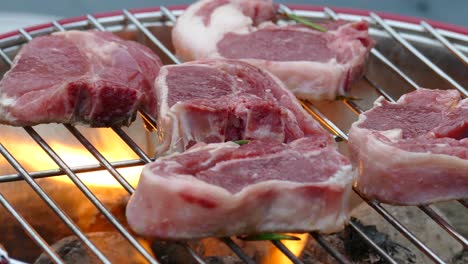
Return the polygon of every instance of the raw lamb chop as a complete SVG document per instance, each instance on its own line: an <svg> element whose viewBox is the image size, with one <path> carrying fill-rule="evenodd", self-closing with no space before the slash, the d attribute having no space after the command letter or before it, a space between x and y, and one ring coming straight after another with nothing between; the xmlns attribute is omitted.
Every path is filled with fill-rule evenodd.
<svg viewBox="0 0 468 264"><path fill-rule="evenodd" d="M12 69L6 73L0 84L0 123L18 126L24 126L55 122L60 123L86 123L92 126L128 125L134 119L137 108L141 107L145 109L151 114L156 115L156 99L153 92L153 83L162 64L159 58L149 48L132 41L125 41L110 33L96 32L68 31L35 38L23 47L13 62Z"/></svg>
<svg viewBox="0 0 468 264"><path fill-rule="evenodd" d="M361 77L367 56L374 42L368 35L368 23L364 21L356 22L335 21L322 25L329 30L325 33L302 25L277 26L270 21L275 19L275 10L272 0L201 0L190 6L178 20L172 32L173 43L178 56L185 60L196 60L210 58L218 58L241 59L260 67L264 67L281 79L296 96L305 99L313 99L317 100L326 99L334 100L336 96L346 94L349 90L352 83Z"/></svg>
<svg viewBox="0 0 468 264"><path fill-rule="evenodd" d="M348 219L348 203L353 177L351 165L346 158L337 152L336 148L323 141L308 137L296 140L288 144L273 141L255 140L240 146L233 142L205 144L201 142L185 152L161 158L145 166L135 193L128 204L126 214L128 222L134 231L142 235L161 238L176 239L186 239L210 236L226 236L267 232L295 232L317 230L327 233L341 230Z"/></svg>
<svg viewBox="0 0 468 264"><path fill-rule="evenodd" d="M372 109L362 114L357 122L352 125L349 135L349 144L354 161L358 164L359 171L357 179L357 187L361 193L370 198L393 204L404 205L413 205L426 204L444 200L468 198L468 99L461 100L459 92L454 90L436 90L420 89L400 97L397 103L390 103L382 98L377 99Z"/></svg>
<svg viewBox="0 0 468 264"><path fill-rule="evenodd" d="M213 143L244 139L273 139L279 142L288 142L302 137L309 136L316 138L324 138L331 143L331 138L325 130L304 111L295 98L278 79L267 72L242 61L230 60L209 60L191 62L178 65L167 65L161 68L160 73L156 81L155 85L159 108L158 129L161 141L158 147L158 154L170 153L176 151L181 152L198 142Z"/></svg>

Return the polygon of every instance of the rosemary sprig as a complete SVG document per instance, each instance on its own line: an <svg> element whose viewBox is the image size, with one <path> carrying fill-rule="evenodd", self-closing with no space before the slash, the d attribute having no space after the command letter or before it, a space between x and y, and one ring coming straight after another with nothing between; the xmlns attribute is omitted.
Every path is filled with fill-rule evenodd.
<svg viewBox="0 0 468 264"><path fill-rule="evenodd" d="M264 234L248 235L244 236L240 236L239 238L245 241L255 241L274 240L301 240L298 237L284 234L272 233L262 233Z"/></svg>
<svg viewBox="0 0 468 264"><path fill-rule="evenodd" d="M235 141L232 141L235 143L239 145L242 145L247 144L251 141L249 140L239 140Z"/></svg>
<svg viewBox="0 0 468 264"><path fill-rule="evenodd" d="M288 17L286 18L288 18L304 25L319 31L323 32L327 32L327 29L324 27L318 24L312 22L306 19L300 17L290 12L284 14Z"/></svg>
<svg viewBox="0 0 468 264"><path fill-rule="evenodd" d="M347 100L349 101L362 100L362 98L352 96L348 96L338 95L337 97L336 95L336 100Z"/></svg>

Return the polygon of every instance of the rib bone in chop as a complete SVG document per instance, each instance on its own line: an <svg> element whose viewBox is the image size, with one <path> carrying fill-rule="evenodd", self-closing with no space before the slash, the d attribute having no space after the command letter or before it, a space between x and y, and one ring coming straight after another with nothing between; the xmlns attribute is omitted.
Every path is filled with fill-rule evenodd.
<svg viewBox="0 0 468 264"><path fill-rule="evenodd" d="M305 112L291 92L287 90L277 78L265 71L242 61L221 59L221 60L196 61L177 65L167 65L161 68L160 73L156 80L155 87L159 106L158 130L161 135L161 143L158 147L158 154L169 153L176 151L181 152L198 142L213 143L244 139L271 139L281 142L288 142L306 136L311 136L318 139L323 138L331 142L331 138L325 130L309 115Z"/></svg>

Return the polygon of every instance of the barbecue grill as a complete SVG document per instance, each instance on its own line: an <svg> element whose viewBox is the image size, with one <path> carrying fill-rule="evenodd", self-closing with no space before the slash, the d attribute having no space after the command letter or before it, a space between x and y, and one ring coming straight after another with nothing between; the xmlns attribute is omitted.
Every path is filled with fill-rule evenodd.
<svg viewBox="0 0 468 264"><path fill-rule="evenodd" d="M421 86L429 88L453 88L459 90L466 98L468 79L467 68L468 30L444 24L364 11L302 6L287 6L279 5L280 12L292 12L315 21L342 19L353 21L364 19L371 23L370 33L377 41L377 45L371 52L368 69L365 76L353 89L353 94L363 100L345 99L331 103L321 103L301 102L305 109L335 136L336 140L344 144L348 138L346 132L359 113L371 107L371 103L380 95L392 102L401 95ZM0 153L17 172L0 176L0 186L9 182L23 181L45 202L39 206L47 206L60 218L70 231L104 263L109 263L108 257L97 247L37 181L41 178L52 178L66 175L74 185L99 211L104 217L99 221L107 221L150 263L160 262L140 242L117 216L104 206L103 201L81 180L79 173L107 170L130 195L135 189L120 172L121 168L140 166L153 160L153 153L141 147L125 129L113 126L112 131L137 155L136 159L111 161L75 126L63 125L69 137L77 140L99 163L79 167L67 164L50 143L34 126L21 128L44 152L57 165L58 169L36 171L28 170L18 160L17 154L11 154L12 150L5 147L6 142L0 142ZM14 56L21 46L35 37L57 31L94 29L119 33L122 37L133 38L153 48L165 63L181 63L173 53L169 39L169 31L176 19L183 11L184 7L162 7L138 10L124 10L110 13L67 19L12 32L0 36L0 73L6 71L11 64ZM361 198L419 250L436 264L446 262L423 242L383 205L378 202ZM0 188L0 202L23 229L28 236L53 262L64 263L58 254L33 226L35 222L27 221L22 215L2 193ZM468 240L431 206L418 206L422 211L442 228L466 250L468 246ZM353 220L348 225L369 248L373 249L387 263L398 262ZM350 258L336 249L324 235L313 232L309 235L339 263L351 263ZM255 263L254 259L241 248L232 238L227 237L218 240L226 245L245 263ZM280 240L270 242L294 263L303 263L302 258L295 256ZM187 250L196 263L205 263L204 258L187 242L177 242ZM140 115L147 129L157 129L155 120L142 111ZM453 201L461 205L462 210L457 217L467 216L468 200Z"/></svg>

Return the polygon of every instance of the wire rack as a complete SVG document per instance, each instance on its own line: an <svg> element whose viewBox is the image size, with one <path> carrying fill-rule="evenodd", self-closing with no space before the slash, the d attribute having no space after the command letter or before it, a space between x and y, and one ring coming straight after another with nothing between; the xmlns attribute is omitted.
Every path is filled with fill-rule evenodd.
<svg viewBox="0 0 468 264"><path fill-rule="evenodd" d="M59 169L44 171L27 171L0 141L0 153L18 173L0 176L0 183L19 181L25 181L30 187L96 257L104 263L110 263L110 261L65 212L36 181L40 178L66 175L73 183L129 243L150 263L158 263L158 261L104 205L77 175L78 173L106 170L116 179L124 190L130 194L134 192L132 185L116 169L142 165L155 160L143 150L125 131L118 127L111 128L130 148L138 157L138 159L111 162L74 126L65 124L64 126L100 164L76 167L69 166L33 127L23 127L24 131L34 140L57 165ZM386 34L398 42L403 50L413 55L436 75L465 96L467 92L460 82L453 78L412 44L410 40L415 36L422 35L435 41L446 49L466 67L468 60L465 55L468 51L468 36L460 33L435 28L423 20L418 24L385 19L373 12L363 15L338 13L326 7L321 10L290 9L283 5L279 5L280 12L294 12L301 16L317 20L332 19L344 19L354 21L364 19L371 23L373 35ZM62 22L55 21L39 28L19 29L16 33L0 39L0 56L6 64L11 66L12 59L7 50L16 49L36 36L74 29L82 30L92 28L102 31L120 31L126 28L136 30L148 38L158 49L159 54L164 54L169 62L178 64L180 61L158 36L148 29L151 25L162 25L171 26L184 9L170 9L162 6L152 10L130 12L126 10L96 17L92 15ZM410 230L378 202L360 197L406 238L435 263L445 263L443 259L426 245ZM0 202L36 244L56 263L65 263L57 253L8 200L0 192ZM339 140L347 141L348 137L346 133L315 105L309 102L301 102L304 108ZM429 205L418 208L440 226L466 249L468 248L468 240L462 235ZM419 84L375 47L370 53L385 66L386 71L390 71L413 89L419 89ZM398 263L352 220L349 225L362 239L370 247L384 260L389 263ZM319 233L311 232L310 236L340 263L351 263L350 259L335 248ZM226 245L245 263L255 263L254 259L243 251L233 239L226 237L218 240ZM373 81L371 77L366 75L364 79L380 95L391 101L395 101L390 91L382 88ZM294 263L304 263L297 257L280 241L270 241ZM355 101L343 100L344 105L357 115L364 111ZM205 263L204 259L186 243L181 242L197 263ZM145 112L140 113L146 124L156 128L156 121ZM468 208L467 200L459 200L464 208Z"/></svg>

